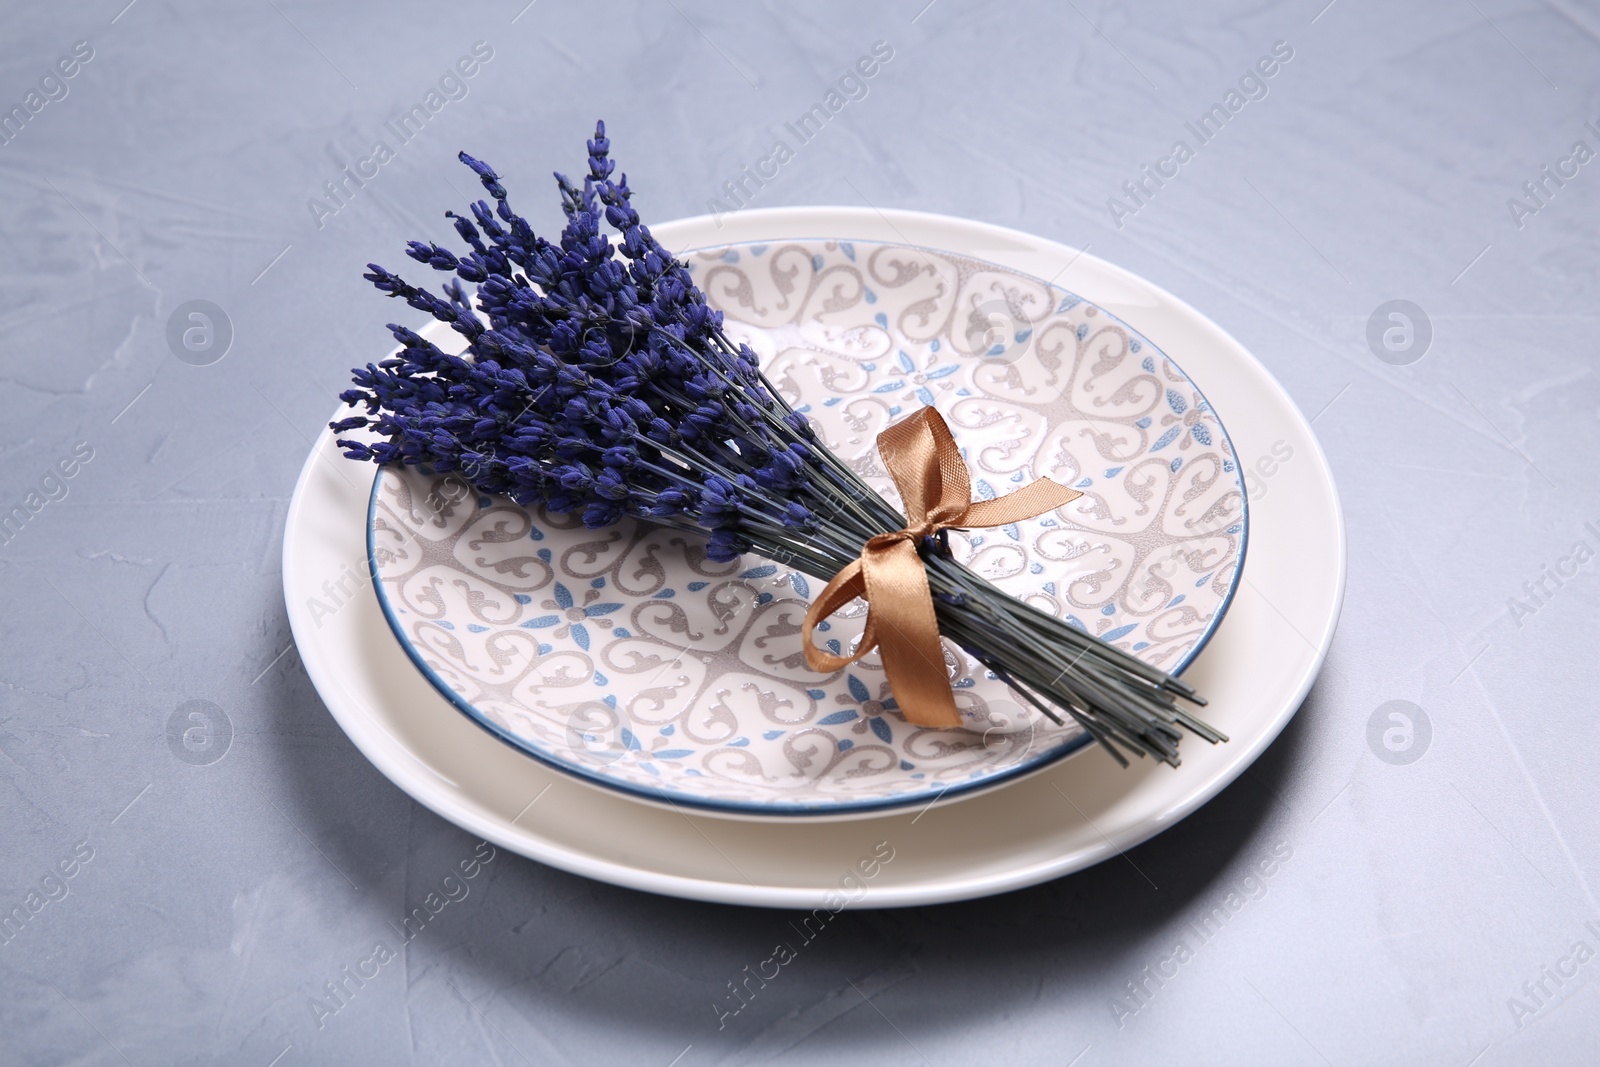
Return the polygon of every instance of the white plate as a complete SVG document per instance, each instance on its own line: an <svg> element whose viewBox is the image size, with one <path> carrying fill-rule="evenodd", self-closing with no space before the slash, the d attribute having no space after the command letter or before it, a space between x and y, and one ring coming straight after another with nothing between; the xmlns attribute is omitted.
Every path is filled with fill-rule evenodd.
<svg viewBox="0 0 1600 1067"><path fill-rule="evenodd" d="M376 474L367 540L381 608L411 660L446 698L486 730L547 765L637 798L739 817L861 818L989 790L1072 754L1090 740L1077 723L1053 724L969 654L947 643L964 731L926 729L910 722L893 701L877 654L830 675L809 671L800 655L800 626L817 578L753 554L722 565L702 559L704 542L633 520L591 531L577 519L473 493L458 476L390 465ZM859 241L783 241L703 249L685 257L734 341L748 343L779 392L809 418L821 442L893 505L899 497L877 454L876 435L907 411L934 404L951 423L981 498L998 497L1041 475L1084 493L1069 505L1013 524L953 533L952 555L1006 592L1173 673L1181 673L1221 622L1245 553L1245 484L1226 433L1198 385L1144 336L1076 295L995 264L944 251ZM821 640L837 654L861 620L824 621ZM465 338L437 321L421 333L446 350L460 350Z"/></svg>
<svg viewBox="0 0 1600 1067"><path fill-rule="evenodd" d="M1205 716L1233 740L1218 746L1187 744L1181 769L1141 762L1126 770L1092 749L1002 789L929 809L842 823L738 822L638 803L548 770L490 736L451 708L413 667L389 631L366 582L364 537L368 482L323 433L308 459L289 509L284 550L285 593L293 632L308 674L342 728L384 774L441 816L508 849L570 871L639 889L693 898L778 907L839 907L841 886L863 906L919 905L976 897L1029 885L1083 868L1148 838L1190 813L1238 776L1280 732L1314 681L1333 636L1345 580L1344 528L1330 471L1308 425L1278 384L1241 346L1194 309L1132 274L1053 242L982 223L907 212L814 208L742 212L734 217L687 219L654 228L668 247L688 248L762 239L847 237L950 249L1057 282L1133 325L1205 386L1247 468L1275 470L1268 492L1251 501L1250 552L1243 580L1225 621L1185 678L1212 699Z"/></svg>

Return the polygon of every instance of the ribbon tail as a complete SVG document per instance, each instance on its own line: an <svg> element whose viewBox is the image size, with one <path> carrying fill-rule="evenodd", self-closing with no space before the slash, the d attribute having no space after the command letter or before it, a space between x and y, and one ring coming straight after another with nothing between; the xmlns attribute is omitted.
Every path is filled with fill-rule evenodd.
<svg viewBox="0 0 1600 1067"><path fill-rule="evenodd" d="M962 527L988 527L1023 521L1060 507L1083 495L1081 491L1065 487L1048 478L1041 477L1028 485L1004 496L971 503L962 515L950 521L948 525Z"/></svg>
<svg viewBox="0 0 1600 1067"><path fill-rule="evenodd" d="M852 656L838 656L817 647L812 638L815 627L854 598L865 594L865 582L861 560L857 559L838 572L808 609L802 624L801 637L807 665L813 671L828 673L841 669L861 658L876 646L874 620L870 605L866 624L860 643Z"/></svg>
<svg viewBox="0 0 1600 1067"><path fill-rule="evenodd" d="M907 719L918 726L944 728L961 726L961 717L954 700L924 564L910 539L899 539L883 545L869 544L861 559L867 597L871 605L869 620L877 620L875 635L889 686Z"/></svg>

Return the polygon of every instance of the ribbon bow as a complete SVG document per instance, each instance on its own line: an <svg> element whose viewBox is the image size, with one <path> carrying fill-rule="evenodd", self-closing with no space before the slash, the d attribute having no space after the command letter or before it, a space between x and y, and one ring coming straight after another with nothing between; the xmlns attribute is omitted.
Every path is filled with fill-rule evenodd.
<svg viewBox="0 0 1600 1067"><path fill-rule="evenodd" d="M858 558L836 574L808 610L801 630L807 663L813 671L832 673L878 648L889 685L906 717L917 726L956 727L961 721L949 683L933 602L918 544L948 527L989 527L1020 521L1060 507L1083 494L1043 477L1004 497L973 502L969 472L945 421L933 407L925 407L877 435L878 450L902 497L908 526L896 532L877 535L866 542ZM856 651L850 656L835 656L815 646L811 638L816 625L858 596L870 605L864 631Z"/></svg>

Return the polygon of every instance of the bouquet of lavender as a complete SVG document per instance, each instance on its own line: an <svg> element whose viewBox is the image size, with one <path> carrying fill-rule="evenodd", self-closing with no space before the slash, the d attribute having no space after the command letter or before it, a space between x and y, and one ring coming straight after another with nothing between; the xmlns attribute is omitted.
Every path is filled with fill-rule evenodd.
<svg viewBox="0 0 1600 1067"><path fill-rule="evenodd" d="M603 122L588 145L588 174L580 186L557 174L567 224L555 244L540 236L511 207L497 173L485 162L460 154L495 202L477 201L468 217L446 212L469 251L461 256L434 243L409 242L409 257L454 276L437 296L374 264L365 276L380 290L448 324L468 342L462 355L449 354L407 327L390 325L399 353L353 372L355 386L340 397L363 412L330 424L339 433L366 427L368 435L338 441L352 460L420 465L436 473L457 472L479 490L558 512L576 512L589 527L605 527L627 516L706 536L708 558L725 562L752 551L832 583L809 616L803 637L811 666L834 671L878 644L901 712L923 726L958 726L938 635L954 641L1058 725L1065 711L1126 766L1122 749L1177 765L1182 726L1213 742L1226 739L1176 702L1205 702L1184 683L1067 623L1001 592L950 557L943 528L993 524L959 505L967 475L932 408L884 433L879 447L902 425L912 424L922 466L897 482L910 512L914 495L927 498L927 513L908 521L817 440L809 423L772 388L748 346L732 344L684 265L658 244L633 208L625 175L615 179ZM859 593L869 598L868 626L853 657L829 655L811 643L811 626ZM924 618L876 618L874 593L906 601L906 588L925 605ZM902 569L870 569L873 548ZM924 623L932 638L906 635Z"/></svg>

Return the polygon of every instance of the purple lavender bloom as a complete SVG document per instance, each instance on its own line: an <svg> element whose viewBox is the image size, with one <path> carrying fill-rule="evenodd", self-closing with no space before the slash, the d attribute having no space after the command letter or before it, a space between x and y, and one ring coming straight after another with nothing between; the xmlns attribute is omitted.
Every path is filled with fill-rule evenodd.
<svg viewBox="0 0 1600 1067"><path fill-rule="evenodd" d="M485 161L460 153L492 199L446 215L469 249L459 254L430 241L408 242L409 258L453 276L437 296L372 263L366 276L377 289L449 324L469 342L463 354L450 356L403 325L389 327L402 349L394 358L356 371L345 401L366 411L330 424L341 434L364 427L387 439L387 447L354 437L339 441L352 459L411 463L466 475L478 489L582 516L587 525L606 525L626 514L726 534L710 541L713 559L727 559L750 546L749 524L761 529L808 531L816 526L815 508L800 504L821 460L807 425L768 388L748 347L731 345L684 264L659 245L634 211L625 177L617 177L602 123L588 147L588 171L581 186L557 174L567 223L556 241L545 240L512 208L500 175ZM461 286L475 286L475 301Z"/></svg>

